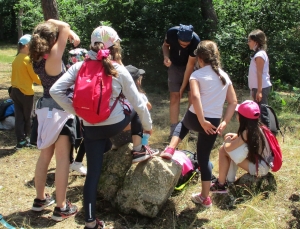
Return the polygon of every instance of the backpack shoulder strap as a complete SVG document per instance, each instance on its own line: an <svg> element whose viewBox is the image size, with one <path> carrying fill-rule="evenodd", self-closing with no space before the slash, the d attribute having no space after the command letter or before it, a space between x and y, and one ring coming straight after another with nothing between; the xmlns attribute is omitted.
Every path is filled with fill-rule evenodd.
<svg viewBox="0 0 300 229"><path fill-rule="evenodd" d="M279 126L279 124L277 116L274 110L271 106L267 105L265 106L271 111L275 118L276 127L278 131L279 131L283 138L283 143L284 141L284 136Z"/></svg>

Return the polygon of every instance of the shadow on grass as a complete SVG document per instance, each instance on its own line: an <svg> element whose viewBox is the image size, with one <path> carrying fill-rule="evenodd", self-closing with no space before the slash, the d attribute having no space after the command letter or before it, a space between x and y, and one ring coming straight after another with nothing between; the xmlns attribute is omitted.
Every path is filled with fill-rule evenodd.
<svg viewBox="0 0 300 229"><path fill-rule="evenodd" d="M195 208L187 209L183 210L177 218L176 228L202 228L202 226L210 221L209 219L205 218L197 218L197 213L201 212L206 210L207 209L199 205L196 205Z"/></svg>
<svg viewBox="0 0 300 229"><path fill-rule="evenodd" d="M16 150L12 148L8 148L10 149L0 149L0 158L4 157L9 156L16 152Z"/></svg>
<svg viewBox="0 0 300 229"><path fill-rule="evenodd" d="M287 222L287 223L289 226L289 228L298 229L300 229L300 194L296 193L298 194L293 193L289 198L289 200L293 202L291 206L289 208L291 209L291 213L295 218Z"/></svg>

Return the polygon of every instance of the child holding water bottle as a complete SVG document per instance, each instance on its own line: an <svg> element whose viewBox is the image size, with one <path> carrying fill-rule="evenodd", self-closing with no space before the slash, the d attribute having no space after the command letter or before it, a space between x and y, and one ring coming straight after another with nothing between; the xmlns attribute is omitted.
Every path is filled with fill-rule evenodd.
<svg viewBox="0 0 300 229"><path fill-rule="evenodd" d="M140 93L142 99L146 104L147 107L149 111L153 108L151 104L146 96L146 94L142 88L142 84L143 74L145 74L145 72L143 69L139 69L134 66L130 65L126 66L125 66L131 75L139 93ZM127 143L131 142L132 138L131 137L131 133L130 128L131 130L130 123L122 132L110 139L113 145L112 148L115 149ZM148 145L148 141L150 136L150 134L144 133L143 136L142 141L142 145ZM128 101L125 102L128 103Z"/></svg>
<svg viewBox="0 0 300 229"><path fill-rule="evenodd" d="M145 74L145 72L143 69L139 69L134 66L130 65L126 66L127 71L128 70L132 77L139 92L149 111L152 109L152 106L147 97L146 94L142 88L142 84L143 74ZM148 141L150 136L150 134L144 133L143 136L142 141L142 145L148 145Z"/></svg>

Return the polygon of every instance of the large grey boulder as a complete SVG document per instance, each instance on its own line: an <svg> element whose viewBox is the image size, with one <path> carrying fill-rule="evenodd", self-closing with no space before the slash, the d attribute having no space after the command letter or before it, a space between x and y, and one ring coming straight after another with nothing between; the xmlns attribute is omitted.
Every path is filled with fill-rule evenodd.
<svg viewBox="0 0 300 229"><path fill-rule="evenodd" d="M155 217L161 208L173 192L181 173L181 166L174 162L165 160L157 156L143 162L132 164L131 152L132 144L128 144L114 151L105 152L102 172L98 188L99 194L105 199L109 201L122 212L127 214L133 212L137 212L142 215L149 217Z"/></svg>

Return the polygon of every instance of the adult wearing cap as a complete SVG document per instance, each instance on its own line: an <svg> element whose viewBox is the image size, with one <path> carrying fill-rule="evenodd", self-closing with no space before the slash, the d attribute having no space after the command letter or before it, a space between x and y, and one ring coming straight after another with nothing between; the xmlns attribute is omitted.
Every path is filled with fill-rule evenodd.
<svg viewBox="0 0 300 229"><path fill-rule="evenodd" d="M134 109L130 115L124 113L124 109L121 103L117 102L115 107L112 111L107 119L99 123L91 124L83 119L84 139L87 162L87 174L84 186L83 199L84 197L85 229L94 228L104 228L104 222L96 219L96 205L97 189L102 167L103 155L110 143L109 139L119 133L131 122L131 128L133 144L133 149L132 153L133 163L146 160L151 157L152 151L148 146L141 146L141 140L143 131L151 134L152 130L152 122L150 114L145 104L142 100L131 76L127 69L121 63L121 52L120 39L116 31L110 27L104 26L100 26L94 30L91 36L91 48L88 54L89 58L103 65L108 76L106 77L112 77L112 93L110 103L111 107L122 91ZM50 93L57 103L67 111L73 114L77 114L66 94L67 89L75 83L79 70L84 62L78 62L71 66L67 72L52 86Z"/></svg>
<svg viewBox="0 0 300 229"><path fill-rule="evenodd" d="M260 114L260 110L258 105L255 101L247 100L242 103L237 105L236 110L238 114L239 127L237 133L227 133L224 137L224 142L219 151L219 177L215 183L210 187L210 191L214 193L226 193L228 184L227 182L232 183L235 181L236 172L239 167L246 171L251 175L262 176L266 175L270 169L269 165L271 165L273 159L269 145L261 129L261 124L259 120Z"/></svg>
<svg viewBox="0 0 300 229"><path fill-rule="evenodd" d="M170 130L170 136L171 136L178 122L179 116L180 99L186 87L189 92L189 85L188 87L189 78L194 68L196 62L196 58L194 52L200 40L199 36L193 31L194 29L192 25L184 25L180 24L180 26L176 26L169 29L166 34L162 48L163 53L164 57L164 65L168 67L168 84L170 95ZM189 98L191 94L188 92ZM189 104L191 104L190 99L189 100Z"/></svg>
<svg viewBox="0 0 300 229"><path fill-rule="evenodd" d="M11 89L10 95L14 102L15 114L15 132L17 140L17 144L16 147L17 149L29 146L29 143L27 139L30 135L31 127L31 115L33 106L34 98L34 90L33 83L42 84L38 76L34 71L29 57L29 43L31 39L31 35L27 34L19 38L17 55L12 64L11 83L12 88Z"/></svg>

